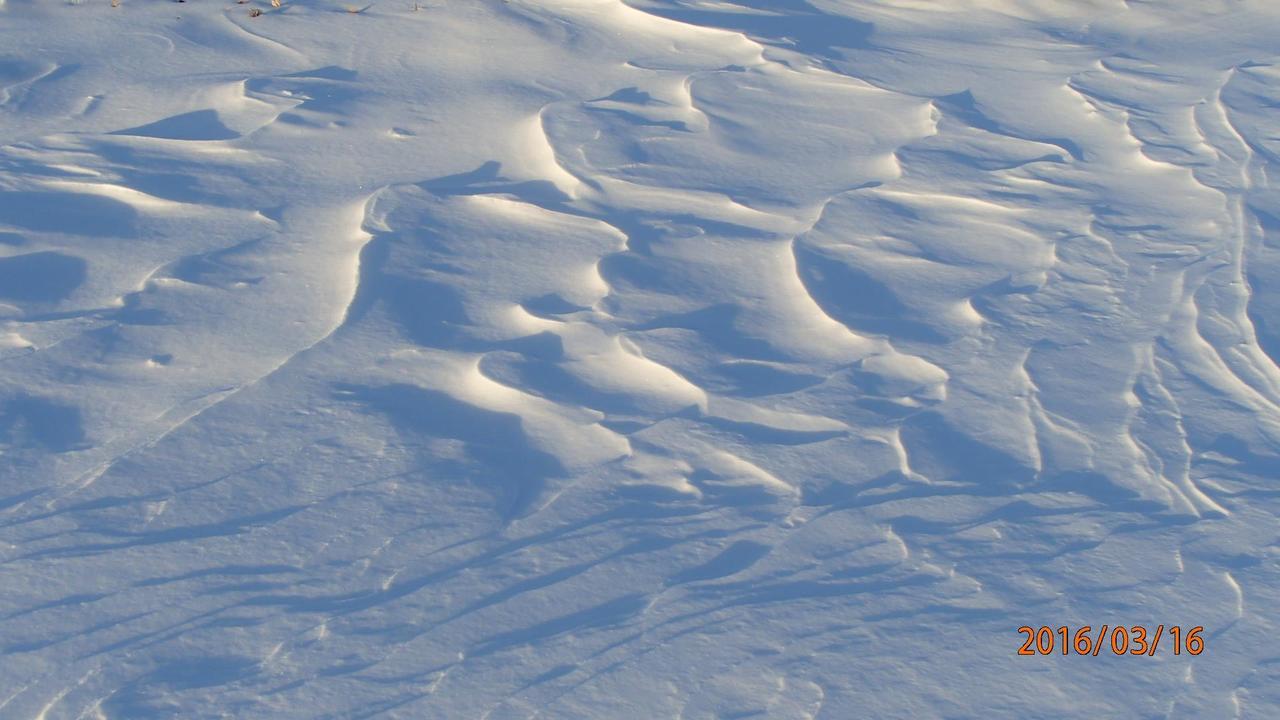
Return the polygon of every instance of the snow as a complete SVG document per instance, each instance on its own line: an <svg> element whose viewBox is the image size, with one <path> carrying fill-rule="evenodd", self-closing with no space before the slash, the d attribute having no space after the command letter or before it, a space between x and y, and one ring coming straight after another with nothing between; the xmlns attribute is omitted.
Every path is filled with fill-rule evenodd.
<svg viewBox="0 0 1280 720"><path fill-rule="evenodd" d="M1280 493L1280 196L1270 183L1280 157L1280 5L1262 0L948 0L381 0L355 12L329 0L214 2L0 0L0 717L50 720L164 718L1272 718L1280 716ZM1204 625L1203 655L1018 657L1019 626Z"/></svg>

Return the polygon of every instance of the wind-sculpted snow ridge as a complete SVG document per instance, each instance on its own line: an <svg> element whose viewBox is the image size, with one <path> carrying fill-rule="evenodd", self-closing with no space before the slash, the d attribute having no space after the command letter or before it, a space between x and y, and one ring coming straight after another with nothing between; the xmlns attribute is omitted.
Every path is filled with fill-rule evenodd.
<svg viewBox="0 0 1280 720"><path fill-rule="evenodd" d="M300 0L255 17L233 3L44 3L0 2L0 718L241 718L1275 718L1280 711L1280 523L1280 196L1272 186L1280 151L1280 7L1268 2L593 0L378 3L360 11ZM1103 625L1204 625L1203 654L1019 658L1019 626Z"/></svg>

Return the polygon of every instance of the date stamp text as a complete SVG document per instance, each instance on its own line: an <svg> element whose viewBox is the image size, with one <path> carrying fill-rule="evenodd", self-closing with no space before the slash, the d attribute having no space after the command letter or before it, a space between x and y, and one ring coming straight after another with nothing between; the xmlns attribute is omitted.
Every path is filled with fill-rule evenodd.
<svg viewBox="0 0 1280 720"><path fill-rule="evenodd" d="M1026 638L1018 650L1017 655L1045 656L1055 654L1067 655L1074 654L1098 657L1101 653L1154 657L1162 642L1167 649L1171 647L1173 655L1189 654L1196 657L1205 651L1204 626L1187 627L1161 624L1152 629L1145 625L1113 626L1104 624L1097 628L1088 625L1079 627L1021 626L1017 631Z"/></svg>

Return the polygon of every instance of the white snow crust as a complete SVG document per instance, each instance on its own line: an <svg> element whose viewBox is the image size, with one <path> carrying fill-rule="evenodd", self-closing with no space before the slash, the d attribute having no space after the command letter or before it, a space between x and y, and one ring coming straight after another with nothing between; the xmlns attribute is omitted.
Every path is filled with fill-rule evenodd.
<svg viewBox="0 0 1280 720"><path fill-rule="evenodd" d="M390 0L349 8L331 0L216 1L0 0L0 719L61 720L253 718L1275 719L1280 713L1280 188L1280 2L1260 0ZM1204 625L1203 655L1018 657L1018 626Z"/></svg>

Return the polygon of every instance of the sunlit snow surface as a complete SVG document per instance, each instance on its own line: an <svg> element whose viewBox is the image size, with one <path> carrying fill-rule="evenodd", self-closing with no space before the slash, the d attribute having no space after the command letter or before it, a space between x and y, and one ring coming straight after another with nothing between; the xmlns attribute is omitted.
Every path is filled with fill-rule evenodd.
<svg viewBox="0 0 1280 720"><path fill-rule="evenodd" d="M168 718L1280 718L1280 249L1280 4L1266 0L510 0L382 0L355 14L338 2L298 0L251 19L248 4L0 0L0 717L37 720ZM1018 657L1018 625L1204 625L1203 655Z"/></svg>

